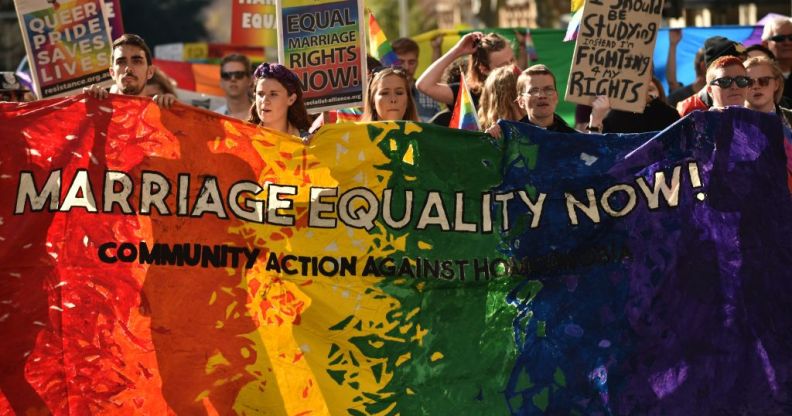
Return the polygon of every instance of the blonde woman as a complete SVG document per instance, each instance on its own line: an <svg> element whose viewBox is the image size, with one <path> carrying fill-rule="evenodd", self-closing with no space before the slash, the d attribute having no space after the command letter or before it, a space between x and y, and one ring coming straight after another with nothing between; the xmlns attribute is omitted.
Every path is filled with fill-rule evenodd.
<svg viewBox="0 0 792 416"><path fill-rule="evenodd" d="M515 121L520 120L525 114L517 102L517 80L519 76L519 71L514 65L499 68L492 71L485 81L480 100L478 112L478 117L482 130L489 133L492 126L496 125L497 121L501 119Z"/></svg>
<svg viewBox="0 0 792 416"><path fill-rule="evenodd" d="M783 108L778 105L783 96L784 84L784 79L780 68L776 62L765 57L754 57L748 59L744 62L744 66L747 72L747 76L753 81L746 98L745 106L756 111L778 114L788 126L792 123L792 111Z"/></svg>

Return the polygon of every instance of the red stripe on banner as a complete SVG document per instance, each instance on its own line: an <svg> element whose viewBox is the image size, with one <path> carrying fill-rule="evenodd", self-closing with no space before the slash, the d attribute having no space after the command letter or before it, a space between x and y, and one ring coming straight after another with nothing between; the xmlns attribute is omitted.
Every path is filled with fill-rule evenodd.
<svg viewBox="0 0 792 416"><path fill-rule="evenodd" d="M191 63L187 62L170 61L154 59L154 65L171 78L175 80L177 83L178 88L192 91L196 91L196 82Z"/></svg>

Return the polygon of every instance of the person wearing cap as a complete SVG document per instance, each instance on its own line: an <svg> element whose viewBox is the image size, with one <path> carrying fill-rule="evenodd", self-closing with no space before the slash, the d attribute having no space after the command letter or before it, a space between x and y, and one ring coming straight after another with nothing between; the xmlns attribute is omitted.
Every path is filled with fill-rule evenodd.
<svg viewBox="0 0 792 416"><path fill-rule="evenodd" d="M785 103L789 103L792 98L792 77L789 76L792 71L792 19L785 17L779 17L768 21L763 28L762 39L762 45L767 47L773 53L784 78L784 84L783 97L786 98Z"/></svg>
<svg viewBox="0 0 792 416"><path fill-rule="evenodd" d="M113 42L112 62L109 71L114 83L114 91L128 96L143 96L147 82L154 76L155 68L152 64L151 52L145 42L140 36L133 34L124 34ZM84 93L98 99L108 98L108 91L97 83L83 89ZM175 95L168 93L155 95L152 99L161 107L168 108L176 101Z"/></svg>
<svg viewBox="0 0 792 416"><path fill-rule="evenodd" d="M0 74L0 101L11 102L23 102L32 101L33 97L29 90L24 86L19 78L15 73L8 71L2 71Z"/></svg>
<svg viewBox="0 0 792 416"><path fill-rule="evenodd" d="M704 46L704 61L708 69L716 59L725 56L731 56L740 58L745 49L741 44L721 36L713 36L706 40ZM705 85L698 93L691 96L677 104L677 110L682 117L695 110L708 110L713 104L712 98L709 95L709 85Z"/></svg>

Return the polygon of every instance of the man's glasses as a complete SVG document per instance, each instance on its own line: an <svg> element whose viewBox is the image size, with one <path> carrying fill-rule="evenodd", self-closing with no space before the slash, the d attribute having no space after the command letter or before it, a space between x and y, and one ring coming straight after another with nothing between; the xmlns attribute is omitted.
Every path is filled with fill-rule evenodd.
<svg viewBox="0 0 792 416"><path fill-rule="evenodd" d="M221 78L224 80L228 80L235 79L239 80L243 79L248 76L247 72L243 71L231 71L229 72L221 72Z"/></svg>
<svg viewBox="0 0 792 416"><path fill-rule="evenodd" d="M543 88L531 88L526 91L523 95L532 96L538 96L542 94L546 96L550 96L555 93L556 93L556 89L553 87L545 87Z"/></svg>
<svg viewBox="0 0 792 416"><path fill-rule="evenodd" d="M770 41L771 40L775 42L781 42L786 40L787 41L792 41L792 34L788 34L790 35L777 35L770 37Z"/></svg>
<svg viewBox="0 0 792 416"><path fill-rule="evenodd" d="M757 84L761 87L765 87L769 85L770 81L774 79L776 77L770 76L762 76L764 77L752 78L753 82Z"/></svg>
<svg viewBox="0 0 792 416"><path fill-rule="evenodd" d="M722 77L714 80L710 82L710 85L716 85L723 89L728 88L733 84L731 83L736 83L738 88L745 88L753 85L753 79L743 76L738 76L736 77Z"/></svg>

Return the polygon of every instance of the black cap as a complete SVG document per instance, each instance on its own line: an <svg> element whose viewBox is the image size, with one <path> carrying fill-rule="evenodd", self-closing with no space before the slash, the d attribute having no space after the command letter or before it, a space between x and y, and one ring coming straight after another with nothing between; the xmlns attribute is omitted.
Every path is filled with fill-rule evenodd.
<svg viewBox="0 0 792 416"><path fill-rule="evenodd" d="M28 90L22 83L20 79L14 72L8 71L0 71L0 90L7 91L26 91Z"/></svg>
<svg viewBox="0 0 792 416"><path fill-rule="evenodd" d="M714 36L706 39L704 46L704 59L707 67L718 58L724 56L734 56L739 57L744 50L744 47L738 43L721 36Z"/></svg>

